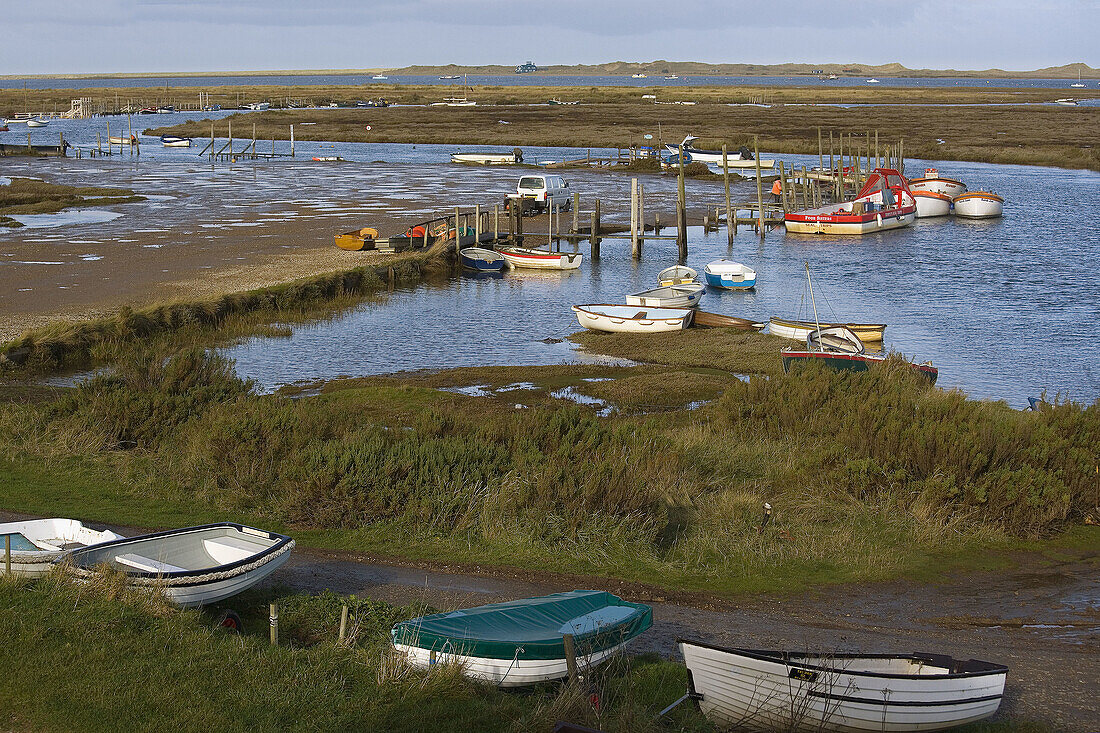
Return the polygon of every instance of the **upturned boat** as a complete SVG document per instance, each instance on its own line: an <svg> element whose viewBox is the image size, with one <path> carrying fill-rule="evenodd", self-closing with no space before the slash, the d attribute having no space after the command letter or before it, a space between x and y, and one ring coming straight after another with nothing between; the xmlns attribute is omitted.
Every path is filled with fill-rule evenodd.
<svg viewBox="0 0 1100 733"><path fill-rule="evenodd" d="M582 263L582 253L565 253L517 247L500 248L499 253L505 258L512 267L519 268L558 270L569 270L579 268Z"/></svg>
<svg viewBox="0 0 1100 733"><path fill-rule="evenodd" d="M458 664L465 676L503 687L517 687L564 678L569 672L568 658L571 653L582 672L603 662L652 625L652 612L649 606L627 602L609 593L590 590L576 590L546 596L486 605L422 617L396 624L391 631L391 643L414 666L424 668L437 664Z"/></svg>
<svg viewBox="0 0 1100 733"><path fill-rule="evenodd" d="M788 232L839 235L850 234L861 235L910 225L916 219L916 201L903 176L896 170L879 168L872 173L854 200L786 214L784 222Z"/></svg>
<svg viewBox="0 0 1100 733"><path fill-rule="evenodd" d="M121 535L108 530L94 530L73 519L59 518L50 518L0 524L0 554L4 551L6 545L10 554L11 574L29 577L38 577L46 574L54 563L76 548L87 547L112 540L121 539Z"/></svg>
<svg viewBox="0 0 1100 733"><path fill-rule="evenodd" d="M732 328L738 330L759 331L768 326L767 322L755 322L749 319L726 315L712 313L696 310L693 320L693 325L710 328Z"/></svg>
<svg viewBox="0 0 1100 733"><path fill-rule="evenodd" d="M642 306L607 304L572 305L581 326L591 330L628 333L650 333L683 330L690 326L694 311L690 308L665 308Z"/></svg>
<svg viewBox="0 0 1100 733"><path fill-rule="evenodd" d="M470 270L481 272L501 272L505 267L507 262L501 254L490 249L475 247L468 247L460 250L460 257L463 267Z"/></svg>
<svg viewBox="0 0 1100 733"><path fill-rule="evenodd" d="M951 196L934 191L922 190L912 190L916 205L916 218L929 218L945 216L951 213L952 200Z"/></svg>
<svg viewBox="0 0 1100 733"><path fill-rule="evenodd" d="M717 288L747 290L755 287L757 275L755 271L743 264L724 259L720 259L709 263L704 268L704 276L708 286Z"/></svg>
<svg viewBox="0 0 1100 733"><path fill-rule="evenodd" d="M973 659L963 661L939 654L820 654L801 652L729 648L681 639L677 642L688 669L689 696L695 699L704 715L720 725L747 731L795 731L799 733L900 733L940 731L989 718L1000 708L1008 669L1002 665Z"/></svg>
<svg viewBox="0 0 1100 733"><path fill-rule="evenodd" d="M879 342L883 340L886 324L850 323L824 322L816 323L812 321L794 320L771 317L769 323L769 332L773 335L793 340L804 341L809 336L810 332L818 328L842 327L849 328L862 342Z"/></svg>
<svg viewBox="0 0 1100 733"><path fill-rule="evenodd" d="M698 274L697 271L689 267L681 265L675 265L670 267L665 268L658 273L658 283L662 286L682 285L694 283Z"/></svg>
<svg viewBox="0 0 1100 733"><path fill-rule="evenodd" d="M689 283L684 285L662 286L627 295L626 300L628 305L634 305L679 308L692 308L697 306L705 292L705 286L700 283Z"/></svg>
<svg viewBox="0 0 1100 733"><path fill-rule="evenodd" d="M993 218L1002 216L1004 199L1000 195L986 191L976 191L962 194L956 197L953 202L956 216L967 218Z"/></svg>
<svg viewBox="0 0 1100 733"><path fill-rule="evenodd" d="M289 558L295 542L287 536L233 523L219 523L142 535L127 539L119 539L73 551L70 555L72 572L79 580L88 578L97 566L104 565L123 571L132 586L162 590L171 602L185 607L209 604L243 592L272 573Z"/></svg>
<svg viewBox="0 0 1100 733"><path fill-rule="evenodd" d="M965 184L958 180L940 176L937 168L926 168L922 177L909 180L909 187L911 192L926 191L943 194L952 198L966 192L967 188Z"/></svg>

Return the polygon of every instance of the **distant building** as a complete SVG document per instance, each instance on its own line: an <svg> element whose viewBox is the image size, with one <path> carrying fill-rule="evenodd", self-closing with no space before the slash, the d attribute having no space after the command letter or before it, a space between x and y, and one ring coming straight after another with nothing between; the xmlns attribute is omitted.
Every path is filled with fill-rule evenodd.
<svg viewBox="0 0 1100 733"><path fill-rule="evenodd" d="M516 67L515 73L519 74L524 73L530 73L534 72L538 70L537 66L530 61Z"/></svg>

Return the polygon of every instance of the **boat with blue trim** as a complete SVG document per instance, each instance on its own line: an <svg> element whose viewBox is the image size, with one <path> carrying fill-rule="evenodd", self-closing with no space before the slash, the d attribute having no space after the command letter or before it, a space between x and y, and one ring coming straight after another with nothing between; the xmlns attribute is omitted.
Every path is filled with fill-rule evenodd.
<svg viewBox="0 0 1100 733"><path fill-rule="evenodd" d="M754 270L740 263L724 259L720 259L707 264L703 270L707 285L711 287L727 289L745 290L754 288L756 284L757 274Z"/></svg>
<svg viewBox="0 0 1100 733"><path fill-rule="evenodd" d="M469 270L480 272L501 272L507 265L507 260L499 253L491 249L476 247L468 247L460 250L460 258L463 267Z"/></svg>

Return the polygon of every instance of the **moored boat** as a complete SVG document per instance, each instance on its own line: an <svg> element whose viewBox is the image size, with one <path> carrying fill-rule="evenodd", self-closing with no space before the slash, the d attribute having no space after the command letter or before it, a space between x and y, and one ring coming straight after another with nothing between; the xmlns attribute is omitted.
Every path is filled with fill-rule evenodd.
<svg viewBox="0 0 1100 733"><path fill-rule="evenodd" d="M499 253L505 258L512 267L519 268L561 270L569 270L579 268L582 262L582 253L566 253L517 247L500 248Z"/></svg>
<svg viewBox="0 0 1100 733"><path fill-rule="evenodd" d="M465 676L503 687L517 687L564 678L569 674L567 643L563 635L569 635L578 668L584 671L597 665L618 651L652 625L652 611L649 606L627 602L609 593L589 590L574 591L487 605L417 618L396 624L391 631L391 643L413 666L427 668L435 664L458 664Z"/></svg>
<svg viewBox="0 0 1100 733"><path fill-rule="evenodd" d="M160 139L163 147L189 147L193 144L191 138L170 135L162 135Z"/></svg>
<svg viewBox="0 0 1100 733"><path fill-rule="evenodd" d="M108 530L94 530L73 519L61 518L50 518L0 524L0 552L4 551L5 540L10 550L10 561L12 574L27 577L38 577L47 573L53 564L74 549L119 539L123 536Z"/></svg>
<svg viewBox="0 0 1100 733"><path fill-rule="evenodd" d="M665 308L611 304L587 304L571 306L581 326L591 330L611 332L638 333L666 332L686 329L691 323L694 311L690 308Z"/></svg>
<svg viewBox="0 0 1100 733"><path fill-rule="evenodd" d="M807 337L807 347L811 349L857 354L865 353L865 346L855 333L846 327L839 326L814 329Z"/></svg>
<svg viewBox="0 0 1100 733"><path fill-rule="evenodd" d="M705 286L701 283L689 283L684 285L662 286L627 295L626 299L627 305L635 305L676 308L692 308L697 306L705 292Z"/></svg>
<svg viewBox="0 0 1100 733"><path fill-rule="evenodd" d="M738 730L755 731L783 730L804 733L900 733L938 731L989 718L999 709L1008 669L1002 665L976 660L957 660L941 654L888 655L878 654L815 653L728 648L682 639L677 642L689 672L689 694L696 699L703 714L720 725L736 725Z"/></svg>
<svg viewBox="0 0 1100 733"><path fill-rule="evenodd" d="M916 201L903 176L897 170L879 168L872 173L854 200L786 214L784 221L787 232L837 235L852 234L859 235L911 225L916 217Z"/></svg>
<svg viewBox="0 0 1100 733"><path fill-rule="evenodd" d="M768 326L767 322L755 322L751 320L738 317L696 310L693 320L693 325L710 328L732 328L738 330L750 330L759 331Z"/></svg>
<svg viewBox="0 0 1100 733"><path fill-rule="evenodd" d="M919 191L928 191L943 194L952 198L967 191L967 186L958 180L941 176L936 168L925 168L923 177L910 179L908 183L910 191L915 194Z"/></svg>
<svg viewBox="0 0 1100 733"><path fill-rule="evenodd" d="M289 557L295 542L288 536L227 522L154 533L126 539L120 539L73 551L70 555L73 575L83 579L89 577L99 565L107 565L124 572L133 586L162 590L171 602L181 606L201 606L233 596L251 587L282 565Z"/></svg>
<svg viewBox="0 0 1100 733"><path fill-rule="evenodd" d="M1002 216L1004 199L1000 195L986 191L975 191L962 194L954 198L953 202L956 216L967 218L993 218Z"/></svg>
<svg viewBox="0 0 1100 733"><path fill-rule="evenodd" d="M680 145L666 144L665 148L674 155L679 155L682 149L685 157L683 162L702 162L715 165L721 168L723 164L723 154L721 150L713 150L697 148L693 144L698 138L697 136L687 135ZM757 163L752 152L745 146L741 146L737 151L728 151L725 158L728 168L745 168L756 167ZM774 159L761 159L758 164L763 168L772 168L775 163Z"/></svg>
<svg viewBox="0 0 1100 733"><path fill-rule="evenodd" d="M951 196L939 192L924 190L912 190L916 205L916 218L929 218L945 216L951 213L952 200Z"/></svg>
<svg viewBox="0 0 1100 733"><path fill-rule="evenodd" d="M44 127L49 125L49 120L42 118L35 119L29 119L26 123L28 127Z"/></svg>
<svg viewBox="0 0 1100 733"><path fill-rule="evenodd" d="M468 247L460 250L460 257L462 265L467 269L482 272L501 272L508 263L501 254L493 250L479 247Z"/></svg>
<svg viewBox="0 0 1100 733"><path fill-rule="evenodd" d="M738 289L743 290L755 288L757 273L743 264L724 259L720 259L707 264L703 271L707 286L726 289Z"/></svg>
<svg viewBox="0 0 1100 733"><path fill-rule="evenodd" d="M773 335L793 340L804 341L809 336L810 332L818 328L844 327L850 330L863 342L879 342L883 340L886 324L849 323L823 322L819 324L811 321L784 319L772 316L769 322L769 332Z"/></svg>
<svg viewBox="0 0 1100 733"><path fill-rule="evenodd" d="M108 141L110 145L139 145L137 135L131 135L127 137L121 136L108 136Z"/></svg>
<svg viewBox="0 0 1100 733"><path fill-rule="evenodd" d="M514 165L523 161L522 154L518 149L513 152L505 154L487 153L478 153L456 154L451 154L451 162L458 163L481 165Z"/></svg>
<svg viewBox="0 0 1100 733"><path fill-rule="evenodd" d="M660 285L665 286L689 284L693 283L698 275L697 271L689 267L681 265L676 265L665 268L659 272L657 278Z"/></svg>

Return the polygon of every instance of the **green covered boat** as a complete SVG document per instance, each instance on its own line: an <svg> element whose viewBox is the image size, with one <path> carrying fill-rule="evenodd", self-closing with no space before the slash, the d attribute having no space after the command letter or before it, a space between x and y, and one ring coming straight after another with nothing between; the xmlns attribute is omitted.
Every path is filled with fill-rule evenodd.
<svg viewBox="0 0 1100 733"><path fill-rule="evenodd" d="M393 644L414 666L425 667L438 663L458 663L467 676L505 687L521 686L562 678L568 675L565 635L571 635L577 663L580 668L597 665L652 625L652 610L649 606L627 602L609 593L591 590L576 590L546 596L493 604L417 618L394 625L391 634Z"/></svg>

